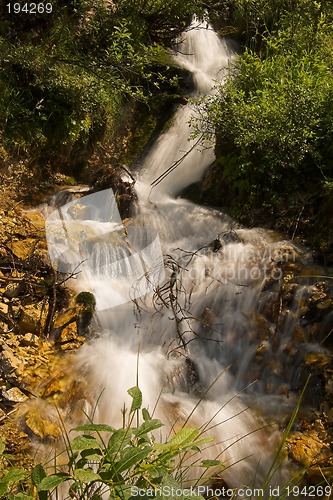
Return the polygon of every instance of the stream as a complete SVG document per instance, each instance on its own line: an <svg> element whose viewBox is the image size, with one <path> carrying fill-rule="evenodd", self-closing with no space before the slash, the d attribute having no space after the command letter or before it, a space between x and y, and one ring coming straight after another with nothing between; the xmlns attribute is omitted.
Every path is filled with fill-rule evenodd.
<svg viewBox="0 0 333 500"><path fill-rule="evenodd" d="M160 135L151 147L140 167L133 172L138 199L136 216L122 223L112 190L86 195L66 203L49 215L46 224L49 251L53 264L59 272L81 272L72 283L78 291L92 291L98 303L93 323L94 337L76 352L73 368L76 378L85 380L88 396L77 402L89 414L95 411L95 421L117 426L122 424L122 408L132 402L126 391L137 382L143 394L143 405L165 424L165 436L176 421L183 422L191 415L189 423L215 438L214 444L203 450L203 458L219 459L225 464L221 476L230 488L244 488L233 498L256 498L255 488L261 486L267 479L281 436L273 422L283 421L293 411L307 377L303 356L327 352L320 344L301 339L297 348L292 343L296 331L302 329L300 317L295 310L307 294L307 283L297 288L297 294L292 296L288 312L281 309L281 286L288 269L301 268L311 263L311 254L271 231L241 228L223 211L195 204L178 196L185 187L199 180L214 160L214 144L200 144L191 138L190 119L197 116L192 102L179 107L169 128ZM235 56L225 41L220 39L209 25L194 20L177 47L176 62L192 73L195 90L192 97L213 92L215 83L222 82ZM289 481L291 472L286 464L269 476L268 488L283 488ZM196 479L201 472L193 468L188 479ZM309 389L310 399L317 390L315 384ZM267 488L264 498L271 497Z"/></svg>

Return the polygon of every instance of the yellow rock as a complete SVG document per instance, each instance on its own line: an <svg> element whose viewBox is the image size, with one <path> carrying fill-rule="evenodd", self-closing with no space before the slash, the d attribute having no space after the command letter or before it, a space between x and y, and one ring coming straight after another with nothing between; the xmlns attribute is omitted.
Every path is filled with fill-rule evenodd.
<svg viewBox="0 0 333 500"><path fill-rule="evenodd" d="M21 309L19 320L19 328L21 333L32 333L34 334L39 333L40 329L41 317L41 311L32 306L26 306L25 309Z"/></svg>
<svg viewBox="0 0 333 500"><path fill-rule="evenodd" d="M330 456L330 451L327 445L319 439L317 432L311 430L308 434L304 433L296 432L292 434L288 440L289 452L291 458L305 467L309 467L314 464L319 462Z"/></svg>
<svg viewBox="0 0 333 500"><path fill-rule="evenodd" d="M59 315L55 320L54 324L54 328L62 328L67 324L69 324L76 321L76 320L78 316L79 310L78 306L73 308L67 309L67 310Z"/></svg>
<svg viewBox="0 0 333 500"><path fill-rule="evenodd" d="M38 212L33 212L27 212L24 214L26 219L28 219L33 225L36 229L40 230L44 230L45 226L45 222L44 217Z"/></svg>
<svg viewBox="0 0 333 500"><path fill-rule="evenodd" d="M14 402L22 402L27 400L28 398L25 394L24 395L20 389L16 387L12 387L12 388L6 391L3 391L3 394L7 400Z"/></svg>
<svg viewBox="0 0 333 500"><path fill-rule="evenodd" d="M38 407L34 408L31 408L27 413L25 417L25 422L27 426L34 434L42 439L49 437L56 438L60 436L61 432L59 427L57 423L51 418L43 414Z"/></svg>
<svg viewBox="0 0 333 500"><path fill-rule="evenodd" d="M33 238L28 238L24 240L14 241L8 244L9 249L10 248L14 255L20 259L24 260L31 256L35 249L37 244L38 240Z"/></svg>

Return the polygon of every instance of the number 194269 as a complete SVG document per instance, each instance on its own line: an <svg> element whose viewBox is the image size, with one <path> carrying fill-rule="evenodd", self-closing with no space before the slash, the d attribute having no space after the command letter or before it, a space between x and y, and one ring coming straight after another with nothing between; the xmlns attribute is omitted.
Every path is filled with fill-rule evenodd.
<svg viewBox="0 0 333 500"><path fill-rule="evenodd" d="M18 3L12 3L14 4L9 3L6 5L9 14L17 14L21 13L32 14L43 14L45 13L50 14L52 11L52 4L50 3L45 3L41 2L39 3L26 3L22 4Z"/></svg>

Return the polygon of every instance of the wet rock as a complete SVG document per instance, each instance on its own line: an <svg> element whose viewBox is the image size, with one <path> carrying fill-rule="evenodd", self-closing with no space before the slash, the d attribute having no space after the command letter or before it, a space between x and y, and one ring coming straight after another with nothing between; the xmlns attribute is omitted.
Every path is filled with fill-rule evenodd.
<svg viewBox="0 0 333 500"><path fill-rule="evenodd" d="M84 337L78 335L77 323L71 323L62 329L60 336L58 339L57 343L62 351L67 351L79 348L82 345L87 341Z"/></svg>
<svg viewBox="0 0 333 500"><path fill-rule="evenodd" d="M54 328L57 329L61 329L61 330L67 326L68 325L76 321L78 313L78 309L75 307L71 307L66 310L61 312L55 319L54 324Z"/></svg>
<svg viewBox="0 0 333 500"><path fill-rule="evenodd" d="M295 294L299 287L296 283L286 283L283 288L282 296L284 303L286 306L290 306L293 302Z"/></svg>
<svg viewBox="0 0 333 500"><path fill-rule="evenodd" d="M51 337L58 342L62 336L62 332L67 328L67 334L71 335L75 331L69 326L75 323L76 327L75 335L84 336L89 334L91 321L95 310L96 303L94 295L89 292L82 292L74 299L74 305L60 314L55 320L54 325L54 329Z"/></svg>
<svg viewBox="0 0 333 500"><path fill-rule="evenodd" d="M296 262L300 257L300 253L298 249L292 245L287 243L283 243L285 244L278 244L277 248L274 249L272 255L272 259L276 262Z"/></svg>
<svg viewBox="0 0 333 500"><path fill-rule="evenodd" d="M309 339L308 338L305 328L304 328L298 324L293 328L292 338L293 342L300 343L305 342Z"/></svg>
<svg viewBox="0 0 333 500"><path fill-rule="evenodd" d="M190 358L186 357L185 361L186 369L186 377L189 389L193 389L195 385L197 385L200 381L199 373L198 368L195 362Z"/></svg>
<svg viewBox="0 0 333 500"><path fill-rule="evenodd" d="M12 388L4 391L2 391L2 396L9 401L17 403L18 402L23 402L27 400L28 398L19 388L15 387Z"/></svg>
<svg viewBox="0 0 333 500"><path fill-rule="evenodd" d="M288 439L288 444L289 456L304 467L309 467L314 464L330 457L330 447L319 439L317 432L313 430L307 433L294 432Z"/></svg>
<svg viewBox="0 0 333 500"><path fill-rule="evenodd" d="M79 335L89 335L89 328L94 312L95 312L96 302L95 298L93 294L89 292L82 292L75 298L75 302L79 309L78 313L77 326L77 330Z"/></svg>
<svg viewBox="0 0 333 500"><path fill-rule="evenodd" d="M306 365L319 368L320 370L329 365L331 361L331 355L327 353L310 352L305 355L304 360Z"/></svg>

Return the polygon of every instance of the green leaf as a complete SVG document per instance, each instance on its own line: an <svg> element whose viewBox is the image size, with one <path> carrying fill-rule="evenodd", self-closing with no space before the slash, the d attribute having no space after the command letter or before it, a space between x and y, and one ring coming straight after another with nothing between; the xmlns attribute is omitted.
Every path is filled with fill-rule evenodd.
<svg viewBox="0 0 333 500"><path fill-rule="evenodd" d="M101 461L103 457L103 453L101 451L96 449L92 450L88 449L90 450L82 450L81 453L81 457L87 461L94 462L99 462Z"/></svg>
<svg viewBox="0 0 333 500"><path fill-rule="evenodd" d="M34 485L37 487L46 476L46 473L44 469L41 464L38 464L38 465L34 467L31 474L31 478ZM47 492L45 491L41 491L38 496L40 500L47 500Z"/></svg>
<svg viewBox="0 0 333 500"><path fill-rule="evenodd" d="M109 426L110 425L102 424L83 424L71 430L76 431L87 431L104 432L102 431L111 432L115 432L115 430L114 428Z"/></svg>
<svg viewBox="0 0 333 500"><path fill-rule="evenodd" d="M113 455L118 452L129 444L131 440L131 432L128 431L128 429L118 429L111 437L108 443L108 450L107 457L108 459Z"/></svg>
<svg viewBox="0 0 333 500"><path fill-rule="evenodd" d="M67 473L63 473L61 472L45 477L37 487L37 491L48 491L52 490L62 483L71 478Z"/></svg>
<svg viewBox="0 0 333 500"><path fill-rule="evenodd" d="M79 481L85 483L92 482L97 480L101 480L101 476L98 474L94 473L92 469L76 469L74 472L74 478Z"/></svg>
<svg viewBox="0 0 333 500"><path fill-rule="evenodd" d="M132 403L130 411L131 413L135 411L140 409L142 404L142 395L141 391L138 386L134 386L127 391L130 396L132 397Z"/></svg>
<svg viewBox="0 0 333 500"><path fill-rule="evenodd" d="M71 443L71 447L76 450L99 449L101 447L98 441L93 436L87 435L82 435L75 437Z"/></svg>
<svg viewBox="0 0 333 500"><path fill-rule="evenodd" d="M23 469L11 469L5 474L1 480L1 482L11 483L12 482L22 481L28 477L28 472Z"/></svg>
<svg viewBox="0 0 333 500"><path fill-rule="evenodd" d="M132 466L146 458L153 448L149 446L143 449L133 448L129 450L123 455L122 459L117 462L115 466L116 473L120 473L131 468Z"/></svg>
<svg viewBox="0 0 333 500"><path fill-rule="evenodd" d="M194 444L195 439L197 438L200 432L198 429L192 428L183 428L175 434L167 444L167 445L172 446L181 447L192 442Z"/></svg>
<svg viewBox="0 0 333 500"><path fill-rule="evenodd" d="M147 434L148 433L163 426L163 424L160 420L156 419L151 419L153 420L148 420L143 423L138 429L134 430L134 435L135 433L136 437L140 437Z"/></svg>
<svg viewBox="0 0 333 500"><path fill-rule="evenodd" d="M202 460L200 466L203 467L207 468L217 466L221 466L225 465L219 460Z"/></svg>
<svg viewBox="0 0 333 500"><path fill-rule="evenodd" d="M37 464L33 469L31 473L31 477L32 481L35 486L38 486L41 482L46 476L46 473L42 465L41 464Z"/></svg>
<svg viewBox="0 0 333 500"><path fill-rule="evenodd" d="M150 420L151 418L151 417L147 409L145 408L143 408L142 411L143 420L146 421Z"/></svg>

